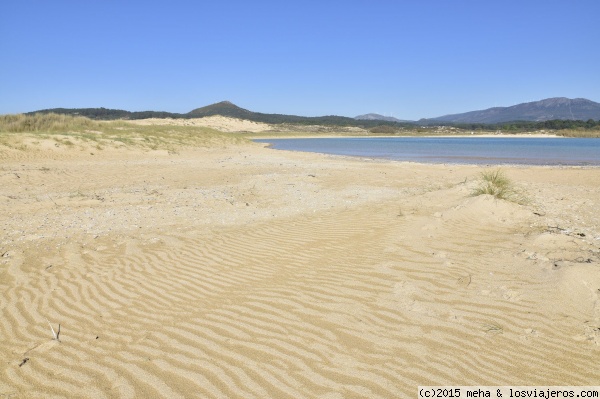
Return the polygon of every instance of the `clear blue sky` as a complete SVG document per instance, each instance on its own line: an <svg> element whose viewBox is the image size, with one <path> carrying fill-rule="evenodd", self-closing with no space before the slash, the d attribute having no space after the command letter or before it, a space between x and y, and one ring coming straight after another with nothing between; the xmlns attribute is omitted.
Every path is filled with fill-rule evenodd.
<svg viewBox="0 0 600 399"><path fill-rule="evenodd" d="M353 116L373 112L410 120L556 97L581 97L600 102L600 1L596 0L511 0L311 1L246 1L4 0L0 2L0 114L17 113L56 107L78 108L89 107L185 112L225 99L251 111L312 116L327 115Z"/></svg>

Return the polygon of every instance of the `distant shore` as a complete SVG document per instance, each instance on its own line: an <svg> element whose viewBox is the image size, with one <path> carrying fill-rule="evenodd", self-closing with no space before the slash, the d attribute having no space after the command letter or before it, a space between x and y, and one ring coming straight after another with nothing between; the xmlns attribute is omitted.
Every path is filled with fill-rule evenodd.
<svg viewBox="0 0 600 399"><path fill-rule="evenodd" d="M368 134L346 135L342 133L338 135L330 134L322 134L318 133L310 134L281 133L278 135L270 135L267 131L264 135L254 135L248 132L247 137L251 139L257 138L264 139L309 138L354 138L358 137L381 138L406 137L431 138L466 138L475 137L481 138L485 137L494 138L500 137L507 138L566 138L566 137L553 134L531 133L503 134L493 134L489 133L481 134L468 134L446 135L404 135L400 134L394 135Z"/></svg>

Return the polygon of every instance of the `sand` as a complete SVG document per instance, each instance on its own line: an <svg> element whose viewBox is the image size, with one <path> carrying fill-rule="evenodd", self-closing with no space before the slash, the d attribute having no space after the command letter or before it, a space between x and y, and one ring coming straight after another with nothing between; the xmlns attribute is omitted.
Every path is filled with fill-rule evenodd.
<svg viewBox="0 0 600 399"><path fill-rule="evenodd" d="M273 130L272 125L264 123L221 116L219 115L205 117L186 119L158 118L152 118L127 121L130 123L140 125L161 125L184 126L200 126L213 128L223 132L249 132L254 133Z"/></svg>
<svg viewBox="0 0 600 399"><path fill-rule="evenodd" d="M419 385L596 385L600 374L600 168L504 166L503 170L529 198L525 205L470 194L485 167L388 162L271 150L255 143L218 148L181 150L177 153L124 150L87 152L60 148L37 153L3 152L0 156L0 397L23 398L77 397L86 398L413 398ZM55 341L49 323L61 333Z"/></svg>

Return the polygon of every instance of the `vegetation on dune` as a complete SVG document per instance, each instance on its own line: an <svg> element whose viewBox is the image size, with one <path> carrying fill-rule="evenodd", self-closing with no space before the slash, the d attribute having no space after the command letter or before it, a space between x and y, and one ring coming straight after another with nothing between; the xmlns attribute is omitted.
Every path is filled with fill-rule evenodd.
<svg viewBox="0 0 600 399"><path fill-rule="evenodd" d="M371 133L378 134L396 134L398 133L398 129L392 126L386 125L379 125L369 129L370 134Z"/></svg>
<svg viewBox="0 0 600 399"><path fill-rule="evenodd" d="M494 171L485 171L481 173L479 185L473 190L472 194L473 196L486 195L491 195L495 198L514 202L521 204L526 202L525 198L516 188L511 180L507 178L503 171L499 169Z"/></svg>
<svg viewBox="0 0 600 399"><path fill-rule="evenodd" d="M132 124L125 121L98 121L80 116L63 115L48 113L46 114L8 115L0 116L0 145L23 150L29 148L22 142L28 137L36 143L45 139L50 140L58 144L72 146L88 144L96 148L128 146L152 150L161 149L173 151L185 146L198 146L205 147L230 144L246 140L239 135L223 133L206 127L192 126L151 125L143 126Z"/></svg>
<svg viewBox="0 0 600 399"><path fill-rule="evenodd" d="M552 120L539 122L521 121L493 124L471 123L465 124L465 123L443 124L447 126L452 126L462 130L470 131L501 132L511 134L522 133L536 131L544 131L567 137L600 137L600 120L590 120L585 121L577 120Z"/></svg>
<svg viewBox="0 0 600 399"><path fill-rule="evenodd" d="M31 133L36 132L53 132L82 131L88 129L98 128L100 123L84 117L75 117L63 114L17 114L15 115L4 115L0 116L0 132L9 132L14 133L27 132Z"/></svg>
<svg viewBox="0 0 600 399"><path fill-rule="evenodd" d="M600 138L600 128L595 129L566 129L553 132L559 136L566 137L589 138Z"/></svg>

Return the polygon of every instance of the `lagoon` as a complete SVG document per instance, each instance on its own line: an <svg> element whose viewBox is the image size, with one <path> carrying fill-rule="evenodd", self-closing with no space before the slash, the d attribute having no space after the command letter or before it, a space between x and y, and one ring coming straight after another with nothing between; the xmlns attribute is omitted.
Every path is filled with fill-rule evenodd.
<svg viewBox="0 0 600 399"><path fill-rule="evenodd" d="M255 142L269 143L274 149L323 153L327 154L375 158L427 163L494 164L555 165L582 165L600 166L600 139L588 138L520 137L405 137L349 138L295 138L273 139L254 139Z"/></svg>

